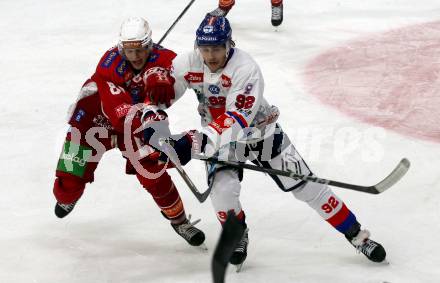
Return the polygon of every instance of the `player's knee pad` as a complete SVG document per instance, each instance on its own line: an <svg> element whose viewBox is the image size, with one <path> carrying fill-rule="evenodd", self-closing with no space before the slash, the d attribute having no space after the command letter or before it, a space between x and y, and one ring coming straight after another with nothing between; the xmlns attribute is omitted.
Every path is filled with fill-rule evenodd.
<svg viewBox="0 0 440 283"><path fill-rule="evenodd" d="M63 203L67 203L65 204L71 203L79 199L83 193L85 188L85 182L77 177L71 176L65 176L61 177L58 177L55 179L53 191L54 195L58 202Z"/></svg>
<svg viewBox="0 0 440 283"><path fill-rule="evenodd" d="M235 174L237 174L239 182L243 181L243 168L236 168L231 166L225 165L220 165L216 163L214 163L206 162L206 168L207 180L208 186L212 187L212 184L213 180L217 173L222 171L225 170L231 170L235 172Z"/></svg>
<svg viewBox="0 0 440 283"><path fill-rule="evenodd" d="M329 190L328 185L311 182L307 182L301 187L292 191L293 195L299 200L303 201L307 203L311 203L321 198L323 194L324 194Z"/></svg>
<svg viewBox="0 0 440 283"><path fill-rule="evenodd" d="M239 177L235 170L222 170L217 172L213 180L212 188L210 196L211 201L219 219L224 221L221 216L221 212L227 212L233 210L237 214L239 214L241 210L241 205L239 199L241 187Z"/></svg>

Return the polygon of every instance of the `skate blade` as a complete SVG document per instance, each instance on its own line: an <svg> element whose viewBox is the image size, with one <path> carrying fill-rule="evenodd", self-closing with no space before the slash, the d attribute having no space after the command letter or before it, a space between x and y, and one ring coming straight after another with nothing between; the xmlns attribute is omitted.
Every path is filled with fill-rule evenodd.
<svg viewBox="0 0 440 283"><path fill-rule="evenodd" d="M236 265L236 273L239 273L242 269L244 263L243 263Z"/></svg>
<svg viewBox="0 0 440 283"><path fill-rule="evenodd" d="M207 252L208 250L208 249L205 243L200 244L202 245L197 246L195 247L203 252Z"/></svg>

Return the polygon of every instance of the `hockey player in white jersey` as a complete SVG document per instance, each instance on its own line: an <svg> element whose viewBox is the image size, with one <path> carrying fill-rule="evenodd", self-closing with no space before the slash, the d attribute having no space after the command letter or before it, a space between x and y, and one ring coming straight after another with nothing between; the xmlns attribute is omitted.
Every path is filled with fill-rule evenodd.
<svg viewBox="0 0 440 283"><path fill-rule="evenodd" d="M183 95L188 88L194 90L198 100L198 111L201 117L202 127L199 131L190 131L182 138L173 143L176 152L183 165L191 159L191 155L200 151L209 156L243 162L248 160L262 167L296 171L301 174L312 175L311 171L276 121L279 114L278 108L269 104L263 96L264 88L264 80L259 67L249 54L235 47L232 38L232 31L226 18L207 15L196 32L195 50L187 54L179 55L173 60L173 72L175 97L153 97L155 102L170 105ZM386 253L382 245L370 239L370 233L362 228L355 216L344 203L327 185L275 176L270 176L283 192L290 192L298 199L305 202L326 221L346 237L350 243L372 261L381 262L385 259ZM208 182L212 189L210 197L217 216L221 223L225 222L228 211L234 211L246 231L229 262L239 266L246 258L249 239L245 213L239 198L243 171L226 166L207 164Z"/></svg>

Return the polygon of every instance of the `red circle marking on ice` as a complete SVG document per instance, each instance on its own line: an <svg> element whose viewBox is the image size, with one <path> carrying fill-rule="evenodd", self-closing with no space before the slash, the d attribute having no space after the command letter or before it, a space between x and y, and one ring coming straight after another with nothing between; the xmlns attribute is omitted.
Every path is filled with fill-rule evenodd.
<svg viewBox="0 0 440 283"><path fill-rule="evenodd" d="M433 22L407 27L371 36L367 38L350 42L343 46L332 49L316 57L306 66L305 73L306 90L316 96L324 103L332 106L349 115L368 123L386 128L403 134L422 139L436 142L440 142L440 22Z"/></svg>

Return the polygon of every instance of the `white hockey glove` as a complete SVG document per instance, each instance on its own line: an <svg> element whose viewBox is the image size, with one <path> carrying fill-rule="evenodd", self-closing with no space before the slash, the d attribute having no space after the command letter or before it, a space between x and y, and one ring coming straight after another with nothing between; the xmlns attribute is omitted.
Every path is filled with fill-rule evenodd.
<svg viewBox="0 0 440 283"><path fill-rule="evenodd" d="M267 114L260 119L256 121L255 126L256 127L260 129L274 123L278 120L280 113L280 112L277 106L272 105L269 110Z"/></svg>

